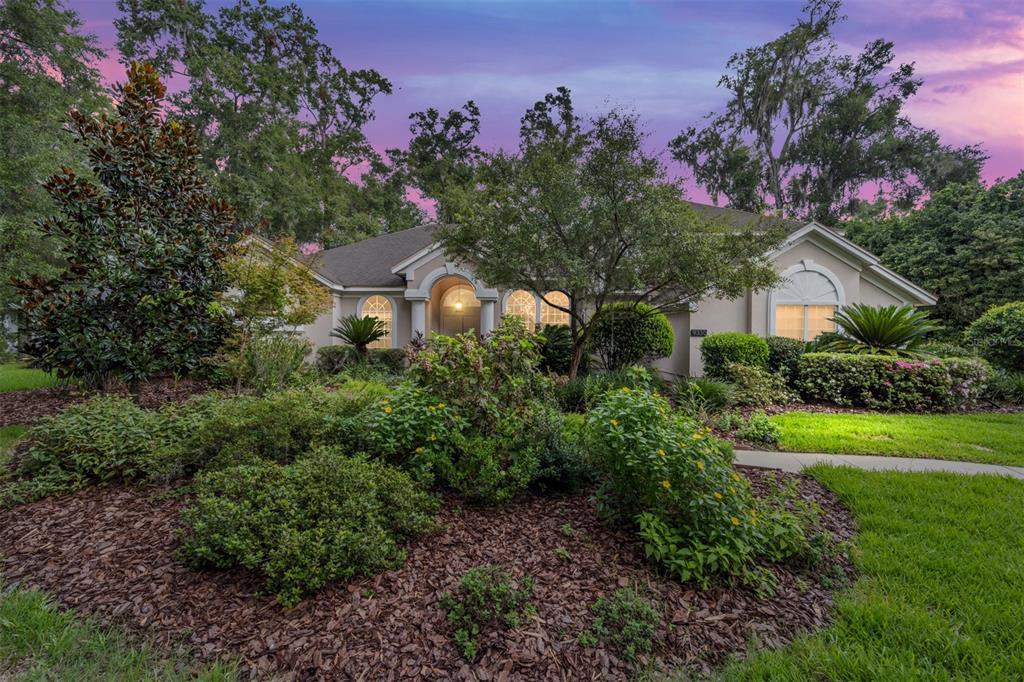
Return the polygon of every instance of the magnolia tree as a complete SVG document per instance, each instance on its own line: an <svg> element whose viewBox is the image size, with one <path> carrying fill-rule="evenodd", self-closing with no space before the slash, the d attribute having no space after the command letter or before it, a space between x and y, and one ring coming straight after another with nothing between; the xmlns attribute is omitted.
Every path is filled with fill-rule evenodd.
<svg viewBox="0 0 1024 682"><path fill-rule="evenodd" d="M198 164L200 155L194 127L161 115L165 88L150 65L132 64L127 83L117 89L114 115L89 116L72 109L68 128L89 159L90 179L64 167L43 185L59 211L39 224L42 233L61 243L66 266L56 277L36 277L16 282L20 297L18 308L27 333L23 349L37 367L96 386L117 378L133 384L161 372L188 372L219 347L229 325L218 299L228 283L222 265L236 234L233 208L211 194Z"/></svg>
<svg viewBox="0 0 1024 682"><path fill-rule="evenodd" d="M583 122L574 112L569 91L562 87L529 110L522 120L520 147L516 153L499 152L483 156L476 168L476 185L451 188L445 197L456 223L438 228L437 237L452 258L472 265L479 276L493 286L529 290L555 308L569 313L574 351L569 376L575 376L592 329L593 314L610 301L647 302L661 309L670 309L711 296L735 299L749 289L769 287L778 278L764 254L784 237L776 221L766 220L740 228L703 219L682 198L680 188L669 180L659 159L644 150L645 137L635 117L616 110ZM568 295L568 306L546 295L557 290Z"/></svg>

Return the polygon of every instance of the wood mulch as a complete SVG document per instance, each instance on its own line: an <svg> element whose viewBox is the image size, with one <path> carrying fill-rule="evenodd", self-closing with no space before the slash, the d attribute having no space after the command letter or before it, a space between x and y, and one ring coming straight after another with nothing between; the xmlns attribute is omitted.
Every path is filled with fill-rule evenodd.
<svg viewBox="0 0 1024 682"><path fill-rule="evenodd" d="M82 390L72 386L57 386L52 387L20 390L0 393L0 426L31 424L43 417L57 413L72 404L86 400L100 393ZM187 378L176 381L172 378L157 378L142 384L138 396L138 401L141 406L148 408L154 408L169 402L183 402L193 395L208 390L208 384L202 380ZM131 395L126 388L108 393L123 396Z"/></svg>
<svg viewBox="0 0 1024 682"><path fill-rule="evenodd" d="M587 495L525 499L497 508L467 507L448 499L440 516L444 529L413 544L401 569L326 589L287 611L262 592L260 578L244 571L192 572L178 560L179 511L185 499L164 488L100 487L0 512L0 568L7 583L44 589L55 595L61 605L123 627L163 647L184 648L203 660L226 658L240 661L247 676L289 679L625 680L634 668L608 647L582 648L575 637L591 625L590 606L599 597L625 585L643 586L657 604L662 616L655 653L635 665L707 671L729 654L742 655L752 637L762 646L781 646L797 633L828 624L833 603L831 592L812 573L790 567L772 567L780 582L775 595L762 601L745 588L718 586L703 592L660 575L645 561L633 535L604 525ZM438 604L439 595L455 588L464 570L485 563L505 564L515 577L534 577L537 618L516 630L482 634L479 661L468 665L453 646L450 628ZM798 478L801 494L824 508L823 524L839 542L852 537L853 519L831 494L811 478L779 473L781 479ZM740 469L763 494L767 474L760 470ZM563 523L575 530L571 537L562 532ZM850 568L842 558L840 568L848 577Z"/></svg>

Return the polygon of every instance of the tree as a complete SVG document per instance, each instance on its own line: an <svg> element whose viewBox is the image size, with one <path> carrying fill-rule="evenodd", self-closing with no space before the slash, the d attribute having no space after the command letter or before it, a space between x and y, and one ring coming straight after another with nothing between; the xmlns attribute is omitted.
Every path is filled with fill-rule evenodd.
<svg viewBox="0 0 1024 682"><path fill-rule="evenodd" d="M435 108L411 114L410 132L413 136L406 151L395 149L388 152L393 164L402 170L410 185L417 188L423 195L437 200L438 221L445 222L452 219L444 198L447 191L454 187L464 187L473 181L474 167L483 152L474 142L479 133L480 111L471 99L459 110L451 110L443 118Z"/></svg>
<svg viewBox="0 0 1024 682"><path fill-rule="evenodd" d="M667 180L664 166L644 149L645 138L635 117L615 110L582 123L571 111L571 99L566 89L562 98L552 94L523 117L519 153L500 152L484 155L476 170L476 184L454 189L446 195L457 223L440 227L436 237L453 258L472 265L481 279L496 287L530 290L556 308L569 313L574 345L570 375L576 375L592 326L592 314L612 300L645 301L663 310L712 296L736 298L750 288L765 288L776 281L776 274L763 254L783 238L773 220L742 228L711 223L700 218L682 198L678 187ZM566 293L570 303L565 307L547 295L554 290Z"/></svg>
<svg viewBox="0 0 1024 682"><path fill-rule="evenodd" d="M857 57L838 54L832 28L840 21L841 0L809 0L802 17L793 28L775 40L733 55L726 64L730 71L718 82L731 96L723 112L708 114L706 126L687 128L669 144L673 157L690 168L694 178L716 200L723 195L731 207L754 211L770 209L781 215L833 224L856 209L863 188L874 185L887 204L902 211L916 204L921 197L950 183L976 180L986 156L976 144L956 149L942 144L935 132L915 127L904 115L903 106L921 85L911 64L894 65L893 44L880 39L870 42Z"/></svg>
<svg viewBox="0 0 1024 682"><path fill-rule="evenodd" d="M184 77L187 85L171 99L181 115L204 135L204 166L214 175L217 188L237 205L240 220L271 235L291 234L301 241L314 240L326 231L333 231L336 242L362 237L373 222L377 233L389 227L381 215L370 221L358 215L368 205L359 201L364 188L347 177L361 165L379 160L364 135L363 128L373 117L373 102L379 95L391 93L391 83L374 70L347 70L319 38L316 26L297 5L272 6L265 0L238 0L213 14L205 12L203 0L117 0L123 16L116 20L118 47L124 59L149 59L162 74ZM370 186L374 193L391 192L391 201L406 201L400 183Z"/></svg>
<svg viewBox="0 0 1024 682"><path fill-rule="evenodd" d="M349 315L342 319L340 323L332 330L331 336L340 339L354 348L362 358L366 359L369 355L368 346L387 335L387 328L384 322L375 317L369 316L360 317L355 315Z"/></svg>
<svg viewBox="0 0 1024 682"><path fill-rule="evenodd" d="M229 204L213 197L200 171L196 131L188 124L160 117L165 88L150 65L132 64L126 84L115 89L117 104L115 115L88 116L72 109L69 127L80 147L87 152L93 181L63 167L44 186L59 211L39 224L43 233L61 241L67 266L55 277L38 276L16 282L27 335L23 350L31 357L33 365L93 385L104 385L116 377L136 383L161 372L188 372L218 348L227 329L226 318L217 302L227 283L222 264L235 233L234 213Z"/></svg>
<svg viewBox="0 0 1024 682"><path fill-rule="evenodd" d="M877 254L885 265L937 295L940 299L933 314L950 331L962 330L991 306L1024 299L1024 171L1015 177L986 187L980 183L952 184L933 194L920 209L902 216L856 219L843 223L847 237Z"/></svg>
<svg viewBox="0 0 1024 682"><path fill-rule="evenodd" d="M74 11L67 9L57 0L6 0L0 7L0 320L17 297L10 280L38 274L53 276L60 268L59 243L42 235L34 224L50 211L51 203L41 184L54 168L65 166L85 171L84 158L62 126L68 109L101 110L110 106L99 84L99 74L91 64L104 56L94 36L82 33L82 22Z"/></svg>

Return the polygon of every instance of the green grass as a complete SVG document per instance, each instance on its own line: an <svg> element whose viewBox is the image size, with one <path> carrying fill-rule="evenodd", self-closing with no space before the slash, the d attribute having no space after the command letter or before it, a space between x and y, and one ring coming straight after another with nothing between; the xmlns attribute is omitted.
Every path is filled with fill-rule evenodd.
<svg viewBox="0 0 1024 682"><path fill-rule="evenodd" d="M98 680L131 682L145 680L173 681L178 680L202 680L211 682L237 679L233 666L221 664L200 668L184 658L163 656L145 644L133 643L117 630L98 626L59 609L44 594L34 591L5 590L0 584L0 680Z"/></svg>
<svg viewBox="0 0 1024 682"><path fill-rule="evenodd" d="M853 554L860 578L838 598L836 620L829 628L800 637L783 650L759 652L748 661L730 664L718 677L724 680L999 680L1024 679L1024 522L1024 483L1007 478L930 473L867 472L845 468L817 467L809 471L838 494L855 515L860 527Z"/></svg>
<svg viewBox="0 0 1024 682"><path fill-rule="evenodd" d="M28 368L15 363L0 364L0 393L19 390L53 386L58 382L51 374L35 369Z"/></svg>
<svg viewBox="0 0 1024 682"><path fill-rule="evenodd" d="M1024 466L1024 413L989 413L922 415L894 414L825 414L794 412L777 415L771 418L782 430L778 448L789 451L917 457Z"/></svg>
<svg viewBox="0 0 1024 682"><path fill-rule="evenodd" d="M17 425L13 426L0 427L0 481L3 481L6 475L6 467L9 450L18 439L29 429L24 426Z"/></svg>

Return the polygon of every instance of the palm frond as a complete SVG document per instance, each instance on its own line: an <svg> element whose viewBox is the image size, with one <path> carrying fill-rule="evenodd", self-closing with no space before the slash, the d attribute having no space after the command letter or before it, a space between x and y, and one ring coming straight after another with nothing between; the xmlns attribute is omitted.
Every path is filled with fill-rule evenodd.
<svg viewBox="0 0 1024 682"><path fill-rule="evenodd" d="M926 358L931 356L924 347L930 335L939 330L939 326L930 321L926 312L917 310L908 305L899 306L895 305L876 307L864 304L853 304L843 307L832 319L837 325L837 331L820 335L817 341L818 349L829 352L884 355L908 358Z"/></svg>
<svg viewBox="0 0 1024 682"><path fill-rule="evenodd" d="M370 344L384 337L387 333L386 323L373 316L360 317L353 315L349 315L341 320L339 324L334 328L330 335L337 338L354 347L361 353L366 353Z"/></svg>

